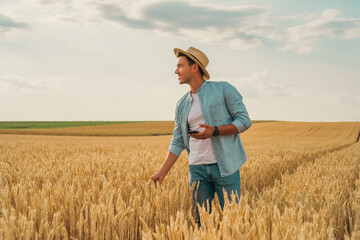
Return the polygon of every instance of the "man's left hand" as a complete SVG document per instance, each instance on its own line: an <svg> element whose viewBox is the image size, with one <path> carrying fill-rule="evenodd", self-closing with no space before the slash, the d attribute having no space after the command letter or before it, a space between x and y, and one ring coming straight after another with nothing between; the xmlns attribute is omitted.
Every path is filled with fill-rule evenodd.
<svg viewBox="0 0 360 240"><path fill-rule="evenodd" d="M198 133L194 134L190 134L191 137L198 139L206 139L212 137L215 130L215 128L213 126L206 124L199 123L200 128L201 127L205 129L204 130Z"/></svg>

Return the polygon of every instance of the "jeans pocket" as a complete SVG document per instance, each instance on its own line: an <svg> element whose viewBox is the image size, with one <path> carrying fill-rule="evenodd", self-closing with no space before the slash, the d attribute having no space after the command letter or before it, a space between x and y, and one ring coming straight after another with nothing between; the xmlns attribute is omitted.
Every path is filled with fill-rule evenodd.
<svg viewBox="0 0 360 240"><path fill-rule="evenodd" d="M228 176L224 177L220 177L219 182L220 185L227 185L236 184L240 184L240 177L239 170L234 173Z"/></svg>
<svg viewBox="0 0 360 240"><path fill-rule="evenodd" d="M202 170L203 166L199 165L189 165L189 180L190 186L195 181L201 180L205 178L206 171L203 168Z"/></svg>

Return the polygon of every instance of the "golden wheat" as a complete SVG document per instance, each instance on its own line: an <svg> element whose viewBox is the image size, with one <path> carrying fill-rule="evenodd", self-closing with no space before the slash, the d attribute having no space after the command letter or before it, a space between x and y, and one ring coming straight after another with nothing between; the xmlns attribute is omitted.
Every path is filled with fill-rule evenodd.
<svg viewBox="0 0 360 240"><path fill-rule="evenodd" d="M248 156L248 160L241 169L241 181L242 194L239 205L227 202L222 211L216 198L211 214L201 207L200 212L203 224L201 228L195 226L188 177L187 156L183 153L160 187L156 188L147 184L150 176L158 169L165 156L171 136L143 137L105 137L0 135L0 239L224 239L358 239L360 235L360 144L356 142L360 128L358 123L269 123L256 123L247 133L242 135Z"/></svg>
<svg viewBox="0 0 360 240"><path fill-rule="evenodd" d="M174 123L173 121L153 121L149 122L125 123L117 124L113 124L92 126L70 127L59 128L41 129L0 129L0 134L22 134L29 135L27 134L40 135L54 135L77 136L146 136L163 135L167 135L172 134Z"/></svg>

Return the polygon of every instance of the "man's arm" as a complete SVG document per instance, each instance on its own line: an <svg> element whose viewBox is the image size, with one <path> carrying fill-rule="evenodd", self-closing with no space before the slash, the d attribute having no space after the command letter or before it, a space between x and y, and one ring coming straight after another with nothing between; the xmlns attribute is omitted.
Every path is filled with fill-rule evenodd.
<svg viewBox="0 0 360 240"><path fill-rule="evenodd" d="M223 88L225 99L225 101L227 109L231 115L233 120L232 124L238 129L238 133L242 133L251 127L252 123L250 119L246 108L242 100L243 99L241 95L237 90L235 87L228 83L224 83L224 88Z"/></svg>
<svg viewBox="0 0 360 240"><path fill-rule="evenodd" d="M228 111L231 115L233 122L229 124L221 126L218 125L219 135L229 135L238 134L243 132L247 130L253 124L250 120L245 106L242 101L242 97L235 87L229 84L230 83L225 83L224 88L225 103ZM206 124L198 124L205 129L199 133L195 134L191 134L190 136L198 139L204 139L212 137L215 130L214 126Z"/></svg>
<svg viewBox="0 0 360 240"><path fill-rule="evenodd" d="M178 156L169 151L168 152L167 156L158 172L153 175L150 179L150 180L149 184L154 183L155 187L157 187L157 183L161 184L167 174L178 158Z"/></svg>
<svg viewBox="0 0 360 240"><path fill-rule="evenodd" d="M208 124L201 124L200 122L199 126L205 129L199 133L194 134L190 134L190 136L195 138L198 139L205 139L213 136L214 130L215 132L215 127ZM225 125L221 126L218 126L219 134L220 135L229 135L238 134L238 130L236 126L235 125L230 123L230 124Z"/></svg>
<svg viewBox="0 0 360 240"><path fill-rule="evenodd" d="M167 174L176 161L180 155L181 153L185 148L184 140L183 139L181 126L178 111L178 105L177 105L175 113L175 124L173 134L167 156L166 157L161 167L150 179L149 184L154 183L155 186L157 186L157 183L161 184Z"/></svg>

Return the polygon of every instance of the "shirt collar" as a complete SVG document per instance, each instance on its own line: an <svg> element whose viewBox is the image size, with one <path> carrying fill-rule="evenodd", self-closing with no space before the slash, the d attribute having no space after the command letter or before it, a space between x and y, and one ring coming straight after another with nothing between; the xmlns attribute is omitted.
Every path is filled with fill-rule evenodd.
<svg viewBox="0 0 360 240"><path fill-rule="evenodd" d="M208 84L206 80L205 80L203 84L201 85L199 89L197 89L196 93L200 93L202 90L203 92L203 90L206 86ZM193 99L191 91L191 89L188 93L188 97L190 100L191 103Z"/></svg>
<svg viewBox="0 0 360 240"><path fill-rule="evenodd" d="M201 85L199 89L198 88L196 92L199 93L202 91L203 91L203 90L206 86L207 85L207 81L205 80L202 85Z"/></svg>

